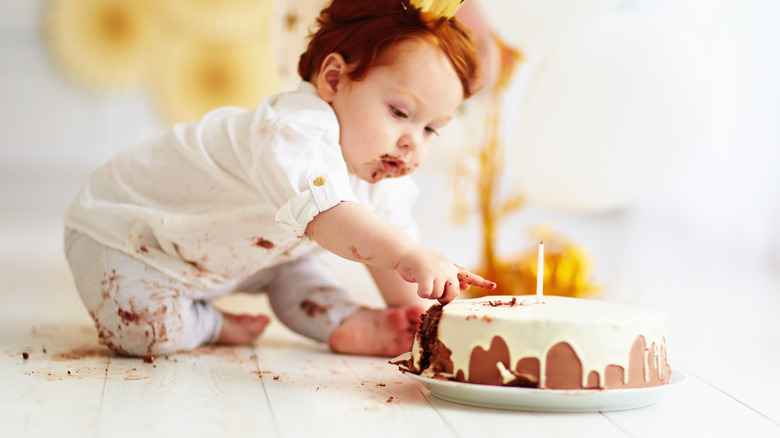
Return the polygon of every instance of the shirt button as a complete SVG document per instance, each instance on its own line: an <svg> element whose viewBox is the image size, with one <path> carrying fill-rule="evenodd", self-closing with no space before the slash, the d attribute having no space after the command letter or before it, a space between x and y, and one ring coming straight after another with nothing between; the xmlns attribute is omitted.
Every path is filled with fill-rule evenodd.
<svg viewBox="0 0 780 438"><path fill-rule="evenodd" d="M321 177L318 177L313 180L313 184L316 186L322 186L325 182L325 178L320 176Z"/></svg>

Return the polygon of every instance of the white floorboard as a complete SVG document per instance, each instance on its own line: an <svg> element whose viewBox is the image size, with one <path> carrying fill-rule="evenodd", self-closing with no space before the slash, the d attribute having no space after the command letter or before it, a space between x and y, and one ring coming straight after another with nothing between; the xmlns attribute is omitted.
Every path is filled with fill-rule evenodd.
<svg viewBox="0 0 780 438"><path fill-rule="evenodd" d="M76 292L62 253L58 204L47 208L6 210L0 221L0 437L200 437L229 436L299 437L303 436L334 437L516 437L521 430L525 436L642 437L692 437L729 436L780 437L780 407L776 401L780 386L775 364L780 363L780 320L774 316L780 305L780 278L769 269L707 252L708 247L677 245L685 236L650 218L628 215L586 220L574 224L600 235L590 243L599 263L636 282L608 284L603 298L659 308L670 316L669 341L672 367L686 374L684 382L669 389L663 398L647 408L617 412L574 414L515 412L465 406L439 400L384 359L331 354L325 346L297 336L275 321L254 347L209 347L157 358L154 364L115 356L97 342L95 329ZM228 311L270 312L265 297L238 295L219 300L217 305ZM365 285L367 277L349 272L351 265L331 260L331 266L372 305L379 301Z"/></svg>

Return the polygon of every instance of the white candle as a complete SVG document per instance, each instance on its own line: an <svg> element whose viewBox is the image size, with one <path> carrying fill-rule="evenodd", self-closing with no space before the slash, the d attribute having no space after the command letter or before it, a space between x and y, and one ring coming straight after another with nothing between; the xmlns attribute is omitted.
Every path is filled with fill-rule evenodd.
<svg viewBox="0 0 780 438"><path fill-rule="evenodd" d="M541 241L539 245L538 255L537 274L537 289L536 293L537 299L537 304L542 303L543 293L544 267L544 250L543 241Z"/></svg>

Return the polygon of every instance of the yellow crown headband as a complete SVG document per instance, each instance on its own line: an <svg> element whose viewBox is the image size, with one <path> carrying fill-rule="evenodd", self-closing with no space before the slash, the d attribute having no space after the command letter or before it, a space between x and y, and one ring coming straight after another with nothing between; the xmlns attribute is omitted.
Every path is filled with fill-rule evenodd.
<svg viewBox="0 0 780 438"><path fill-rule="evenodd" d="M452 18L465 0L410 0L411 4L427 14L438 17L448 18Z"/></svg>

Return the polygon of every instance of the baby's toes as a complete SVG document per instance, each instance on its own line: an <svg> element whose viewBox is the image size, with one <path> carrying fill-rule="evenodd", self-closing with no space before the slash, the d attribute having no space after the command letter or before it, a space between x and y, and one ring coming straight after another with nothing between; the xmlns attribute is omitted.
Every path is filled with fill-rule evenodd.
<svg viewBox="0 0 780 438"><path fill-rule="evenodd" d="M255 336L259 336L264 330L270 321L269 317L265 315L259 315L255 316L250 316L249 319L244 322L244 326L250 334Z"/></svg>
<svg viewBox="0 0 780 438"><path fill-rule="evenodd" d="M408 326L412 331L416 331L420 324L422 315L426 310L422 307L413 306L406 309L406 319Z"/></svg>

